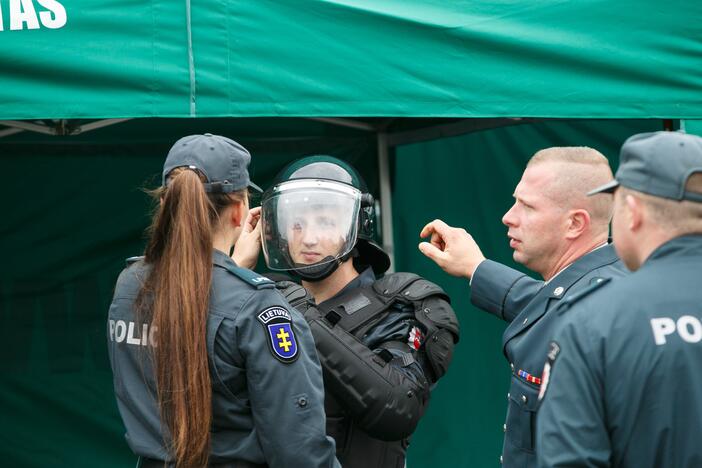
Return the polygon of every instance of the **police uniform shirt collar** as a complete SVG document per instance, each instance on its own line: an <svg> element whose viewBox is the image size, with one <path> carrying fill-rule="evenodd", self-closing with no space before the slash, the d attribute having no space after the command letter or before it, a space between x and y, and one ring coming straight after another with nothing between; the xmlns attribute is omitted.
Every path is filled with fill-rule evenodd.
<svg viewBox="0 0 702 468"><path fill-rule="evenodd" d="M327 300L333 299L350 290L357 288L366 287L372 285L376 280L372 267L368 267L345 286L335 295L331 298Z"/></svg>
<svg viewBox="0 0 702 468"><path fill-rule="evenodd" d="M641 269L645 268L651 264L670 256L679 256L698 255L702 254L702 232L695 234L689 234L674 238L661 245L650 254L641 267Z"/></svg>
<svg viewBox="0 0 702 468"><path fill-rule="evenodd" d="M564 267L555 274L554 276L544 283L544 287L550 283L552 281L559 275L573 264L575 262L572 262ZM605 242L591 250L584 255L586 255L608 245L608 242Z"/></svg>
<svg viewBox="0 0 702 468"><path fill-rule="evenodd" d="M562 299L568 290L575 282L578 279L588 272L592 265L603 261L609 257L611 261L616 261L618 258L612 244L605 243L605 244L594 249L578 259L558 274L557 277L552 278L550 285L544 286L551 298L556 299Z"/></svg>
<svg viewBox="0 0 702 468"><path fill-rule="evenodd" d="M213 264L224 267L228 266L233 267L239 267L230 256L223 252L217 249L213 249Z"/></svg>

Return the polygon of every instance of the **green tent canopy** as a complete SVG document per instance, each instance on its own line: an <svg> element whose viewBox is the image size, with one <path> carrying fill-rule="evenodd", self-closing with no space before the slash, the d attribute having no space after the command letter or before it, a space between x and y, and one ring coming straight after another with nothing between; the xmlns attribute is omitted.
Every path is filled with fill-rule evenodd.
<svg viewBox="0 0 702 468"><path fill-rule="evenodd" d="M461 117L702 118L702 3L697 1L586 0L575 2L559 0L526 1L422 0L290 0L230 1L153 0L134 2L95 0L1 0L0 5L0 120L61 118L327 116Z"/></svg>

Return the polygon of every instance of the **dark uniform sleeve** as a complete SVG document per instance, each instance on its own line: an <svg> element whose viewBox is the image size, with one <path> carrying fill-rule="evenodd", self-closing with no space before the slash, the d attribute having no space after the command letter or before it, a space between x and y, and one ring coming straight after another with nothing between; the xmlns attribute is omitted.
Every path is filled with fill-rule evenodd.
<svg viewBox="0 0 702 468"><path fill-rule="evenodd" d="M605 412L603 390L604 381L602 356L603 342L584 320L587 310L575 304L564 318L563 326L556 333L550 347L545 369L542 399L537 418L537 454L540 467L609 467L611 448L605 423Z"/></svg>
<svg viewBox="0 0 702 468"><path fill-rule="evenodd" d="M531 299L535 296L544 285L543 281L536 280L514 269L490 260L485 260L477 267L471 282L471 303L482 310L492 314L505 321L511 322Z"/></svg>
<svg viewBox="0 0 702 468"><path fill-rule="evenodd" d="M268 465L272 467L335 467L339 465L335 457L335 445L333 439L326 437L322 372L315 350L312 335L303 317L286 303L280 294L273 290L262 290L253 296L237 319L237 341L246 366L247 382L254 422ZM286 325L285 320L264 323L264 320L280 312L280 308L290 313L291 325ZM269 313L260 318L265 311ZM276 353L277 345L281 345Z"/></svg>

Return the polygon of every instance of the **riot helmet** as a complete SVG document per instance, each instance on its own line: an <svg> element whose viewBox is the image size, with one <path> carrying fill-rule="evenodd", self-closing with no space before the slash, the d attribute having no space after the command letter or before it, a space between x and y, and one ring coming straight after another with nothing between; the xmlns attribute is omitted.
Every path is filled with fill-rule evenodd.
<svg viewBox="0 0 702 468"><path fill-rule="evenodd" d="M317 155L303 158L288 165L274 180L274 185L263 194L261 205L262 245L267 265L271 270L289 272L307 281L320 281L332 274L342 262L352 257L358 269L365 265L371 266L376 274L382 274L389 268L390 258L373 240L375 211L373 198L368 192L366 184L355 169L345 162L330 156Z"/></svg>

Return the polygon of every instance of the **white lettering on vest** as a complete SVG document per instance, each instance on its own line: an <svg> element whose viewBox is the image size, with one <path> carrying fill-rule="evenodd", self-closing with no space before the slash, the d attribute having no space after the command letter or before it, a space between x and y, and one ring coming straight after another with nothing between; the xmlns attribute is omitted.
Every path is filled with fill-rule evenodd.
<svg viewBox="0 0 702 468"><path fill-rule="evenodd" d="M669 317L654 318L650 321L653 333L655 343L658 345L663 345L667 343L667 336L672 334L676 331L682 340L689 343L699 343L702 339L702 322L696 317L689 315L684 315L677 319L677 322Z"/></svg>
<svg viewBox="0 0 702 468"><path fill-rule="evenodd" d="M691 343L699 343L702 339L702 323L695 317L688 315L686 315L679 318L677 322L677 329L678 333L684 341Z"/></svg>
<svg viewBox="0 0 702 468"><path fill-rule="evenodd" d="M116 321L115 330L115 341L119 343L123 341L126 335L126 331L127 327L125 322L121 320Z"/></svg>

